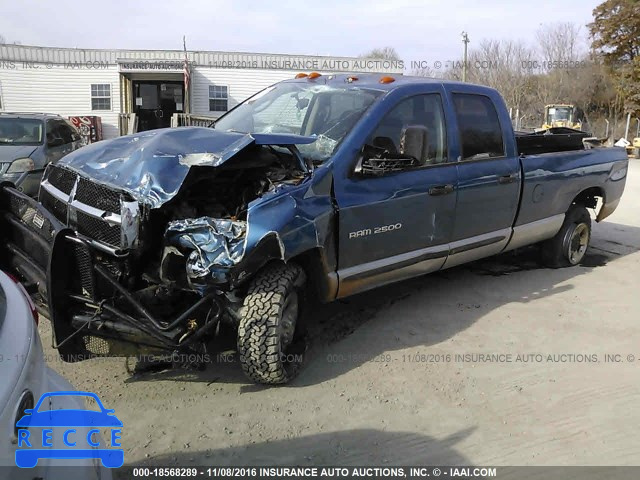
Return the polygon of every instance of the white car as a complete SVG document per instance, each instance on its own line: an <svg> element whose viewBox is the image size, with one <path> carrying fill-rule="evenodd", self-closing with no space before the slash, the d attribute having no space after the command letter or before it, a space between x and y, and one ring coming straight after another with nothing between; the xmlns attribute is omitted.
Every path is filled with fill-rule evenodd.
<svg viewBox="0 0 640 480"><path fill-rule="evenodd" d="M15 480L39 478L46 480L90 479L111 480L111 471L102 466L99 459L91 459L71 462L66 459L66 465L59 460L41 459L35 468L17 468L15 461L15 453L18 448L18 430L15 423L24 416L24 411L33 407L44 392L73 391L74 387L61 376L46 366L37 327L38 317L37 311L23 287L1 271L0 273L0 380L0 452L0 477ZM59 396L53 401L47 403L48 410L71 409L86 409L84 402L73 396ZM64 448L62 439L53 438L53 448ZM38 432L33 431L32 438L37 438Z"/></svg>

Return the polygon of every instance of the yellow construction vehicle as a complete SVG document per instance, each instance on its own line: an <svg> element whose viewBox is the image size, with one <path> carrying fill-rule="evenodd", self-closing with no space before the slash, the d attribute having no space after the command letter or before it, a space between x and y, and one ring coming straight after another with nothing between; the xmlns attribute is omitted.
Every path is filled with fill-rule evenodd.
<svg viewBox="0 0 640 480"><path fill-rule="evenodd" d="M541 129L545 130L550 128L563 127L582 130L584 121L584 113L581 109L577 108L572 104L551 104L545 106L545 112L543 124Z"/></svg>
<svg viewBox="0 0 640 480"><path fill-rule="evenodd" d="M638 159L640 159L640 137L635 137L632 142L632 143L625 147L629 156Z"/></svg>

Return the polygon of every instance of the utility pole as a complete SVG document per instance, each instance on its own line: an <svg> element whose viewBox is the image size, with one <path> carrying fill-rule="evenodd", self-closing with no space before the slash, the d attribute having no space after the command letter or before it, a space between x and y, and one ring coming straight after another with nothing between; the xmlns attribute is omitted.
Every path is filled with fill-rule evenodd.
<svg viewBox="0 0 640 480"><path fill-rule="evenodd" d="M625 132L625 137L624 135L625 140L628 140L629 131L630 127L630 123L631 113L628 113L626 125Z"/></svg>
<svg viewBox="0 0 640 480"><path fill-rule="evenodd" d="M462 33L462 37L464 45L463 62L463 66L462 81L466 83L467 77L467 60L468 46L469 40L468 35L464 30Z"/></svg>

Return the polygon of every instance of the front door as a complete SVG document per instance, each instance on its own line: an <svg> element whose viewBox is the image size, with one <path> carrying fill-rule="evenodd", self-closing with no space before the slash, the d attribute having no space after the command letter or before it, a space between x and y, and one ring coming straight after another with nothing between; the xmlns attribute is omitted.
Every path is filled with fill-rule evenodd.
<svg viewBox="0 0 640 480"><path fill-rule="evenodd" d="M133 110L138 119L138 131L144 131L153 129L171 127L171 118L174 113L180 113L184 112L184 86L183 82L139 81L133 81L134 101L134 106Z"/></svg>
<svg viewBox="0 0 640 480"><path fill-rule="evenodd" d="M446 260L453 227L456 202L457 168L455 161L450 163L447 148L446 128L441 96L435 93L412 96L399 101L382 119L365 143L384 151L382 159L402 157L407 143L407 127L424 132L422 154L414 155L419 163L396 171L355 173L336 184L335 194L339 212L339 257L338 266L339 288L338 296L342 297L387 283L440 269Z"/></svg>

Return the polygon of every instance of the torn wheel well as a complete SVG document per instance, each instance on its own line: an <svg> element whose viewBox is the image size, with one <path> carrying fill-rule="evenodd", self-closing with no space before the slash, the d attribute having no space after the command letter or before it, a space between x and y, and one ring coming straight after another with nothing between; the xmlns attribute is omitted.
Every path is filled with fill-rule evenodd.
<svg viewBox="0 0 640 480"><path fill-rule="evenodd" d="M574 199L572 204L582 205L587 208L597 208L598 202L598 198L602 198L604 203L605 197L604 192L601 188L597 187L591 187L580 192Z"/></svg>
<svg viewBox="0 0 640 480"><path fill-rule="evenodd" d="M302 253L289 260L301 266L307 275L308 283L307 287L313 298L318 300L319 302L324 303L334 300L336 297L338 284L335 269L335 265L332 265L323 248L313 248Z"/></svg>

